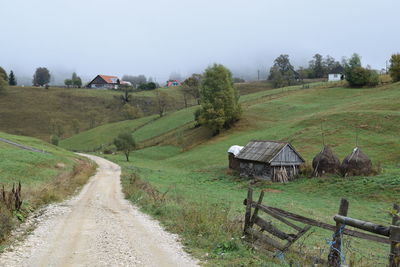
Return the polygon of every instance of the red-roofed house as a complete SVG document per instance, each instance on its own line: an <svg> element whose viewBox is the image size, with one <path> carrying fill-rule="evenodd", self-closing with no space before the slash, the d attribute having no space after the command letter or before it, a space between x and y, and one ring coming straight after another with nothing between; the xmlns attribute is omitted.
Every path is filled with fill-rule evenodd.
<svg viewBox="0 0 400 267"><path fill-rule="evenodd" d="M87 86L88 88L103 89L118 89L118 87L120 84L124 84L124 82L120 80L117 76L101 75L97 75Z"/></svg>
<svg viewBox="0 0 400 267"><path fill-rule="evenodd" d="M167 87L179 86L181 83L177 80L171 80L167 81Z"/></svg>

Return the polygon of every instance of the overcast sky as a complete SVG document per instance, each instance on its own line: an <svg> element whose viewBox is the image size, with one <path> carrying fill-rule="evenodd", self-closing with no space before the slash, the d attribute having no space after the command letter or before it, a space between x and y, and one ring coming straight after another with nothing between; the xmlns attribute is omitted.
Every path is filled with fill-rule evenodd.
<svg viewBox="0 0 400 267"><path fill-rule="evenodd" d="M0 65L8 70L13 69L17 75L31 77L36 67L47 66L54 75L63 76L75 71L87 79L97 74L121 75L125 74L154 76L160 82L168 78L170 72L178 72L184 75L201 71L210 64L215 62L224 64L236 73L255 73L258 68L265 70L279 54L289 54L294 66L305 65L315 53L328 54L339 60L356 52L362 56L363 63L381 70L392 53L400 52L399 0L249 0L112 0L0 0Z"/></svg>

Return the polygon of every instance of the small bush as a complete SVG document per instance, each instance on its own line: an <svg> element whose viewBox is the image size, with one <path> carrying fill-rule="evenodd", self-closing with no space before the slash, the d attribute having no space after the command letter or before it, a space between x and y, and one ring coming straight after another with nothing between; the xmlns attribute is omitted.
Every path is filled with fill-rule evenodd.
<svg viewBox="0 0 400 267"><path fill-rule="evenodd" d="M369 86L376 86L380 83L380 79L379 75L376 71L368 69L367 70L369 73L367 84Z"/></svg>
<svg viewBox="0 0 400 267"><path fill-rule="evenodd" d="M142 117L143 116L142 112L139 108L129 105L130 104L125 104L122 109L122 114L124 119L127 120L131 120Z"/></svg>
<svg viewBox="0 0 400 267"><path fill-rule="evenodd" d="M52 135L50 139L51 143L52 144L56 146L58 146L59 142L59 137L56 135Z"/></svg>

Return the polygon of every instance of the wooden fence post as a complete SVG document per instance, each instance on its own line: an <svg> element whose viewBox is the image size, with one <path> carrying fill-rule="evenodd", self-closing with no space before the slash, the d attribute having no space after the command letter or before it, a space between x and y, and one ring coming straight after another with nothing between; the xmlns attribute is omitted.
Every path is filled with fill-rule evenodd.
<svg viewBox="0 0 400 267"><path fill-rule="evenodd" d="M246 235L246 230L250 227L251 213L252 197L253 193L253 189L250 187L249 186L246 202L247 200L246 205L245 221L244 224L244 235Z"/></svg>
<svg viewBox="0 0 400 267"><path fill-rule="evenodd" d="M397 239L397 243L396 240L396 236L397 234L397 238L399 238L400 234L400 227L396 227L397 226L400 221L399 213L400 211L400 206L396 204L393 204L393 210L398 214L393 214L392 223L393 227L394 225L396 228L391 227L390 232L391 247L390 251L389 260L389 267L399 267L400 261L400 244L399 239Z"/></svg>
<svg viewBox="0 0 400 267"><path fill-rule="evenodd" d="M328 265L331 267L340 267L341 263L341 244L342 240L341 239L341 235L339 232L342 226L342 224L338 222L336 222L336 226L332 241L333 243L328 256ZM349 203L346 199L341 199L338 215L347 216Z"/></svg>
<svg viewBox="0 0 400 267"><path fill-rule="evenodd" d="M261 191L258 202L257 201L257 205L254 210L250 220L249 227L253 227L256 217L258 216L259 206L260 204L261 206L264 195L264 191Z"/></svg>

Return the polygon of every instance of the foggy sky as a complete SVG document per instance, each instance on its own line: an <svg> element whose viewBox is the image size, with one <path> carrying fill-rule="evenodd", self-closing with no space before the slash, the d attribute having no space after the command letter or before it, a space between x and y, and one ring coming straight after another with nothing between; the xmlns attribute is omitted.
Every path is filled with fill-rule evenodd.
<svg viewBox="0 0 400 267"><path fill-rule="evenodd" d="M97 74L124 75L144 74L156 78L158 82L164 82L172 71L185 75L200 71L215 62L224 64L239 76L248 73L255 76L258 68L264 73L272 64L273 59L282 54L289 54L293 65L307 65L313 54L331 55L338 60L355 52L360 53L364 65L368 64L377 69L382 69L392 53L400 52L400 31L398 19L400 0L330 0L175 0L112 0L0 0L0 65L7 70L13 69L19 77L31 77L36 67L44 66L57 76L68 76L74 70L86 80Z"/></svg>

